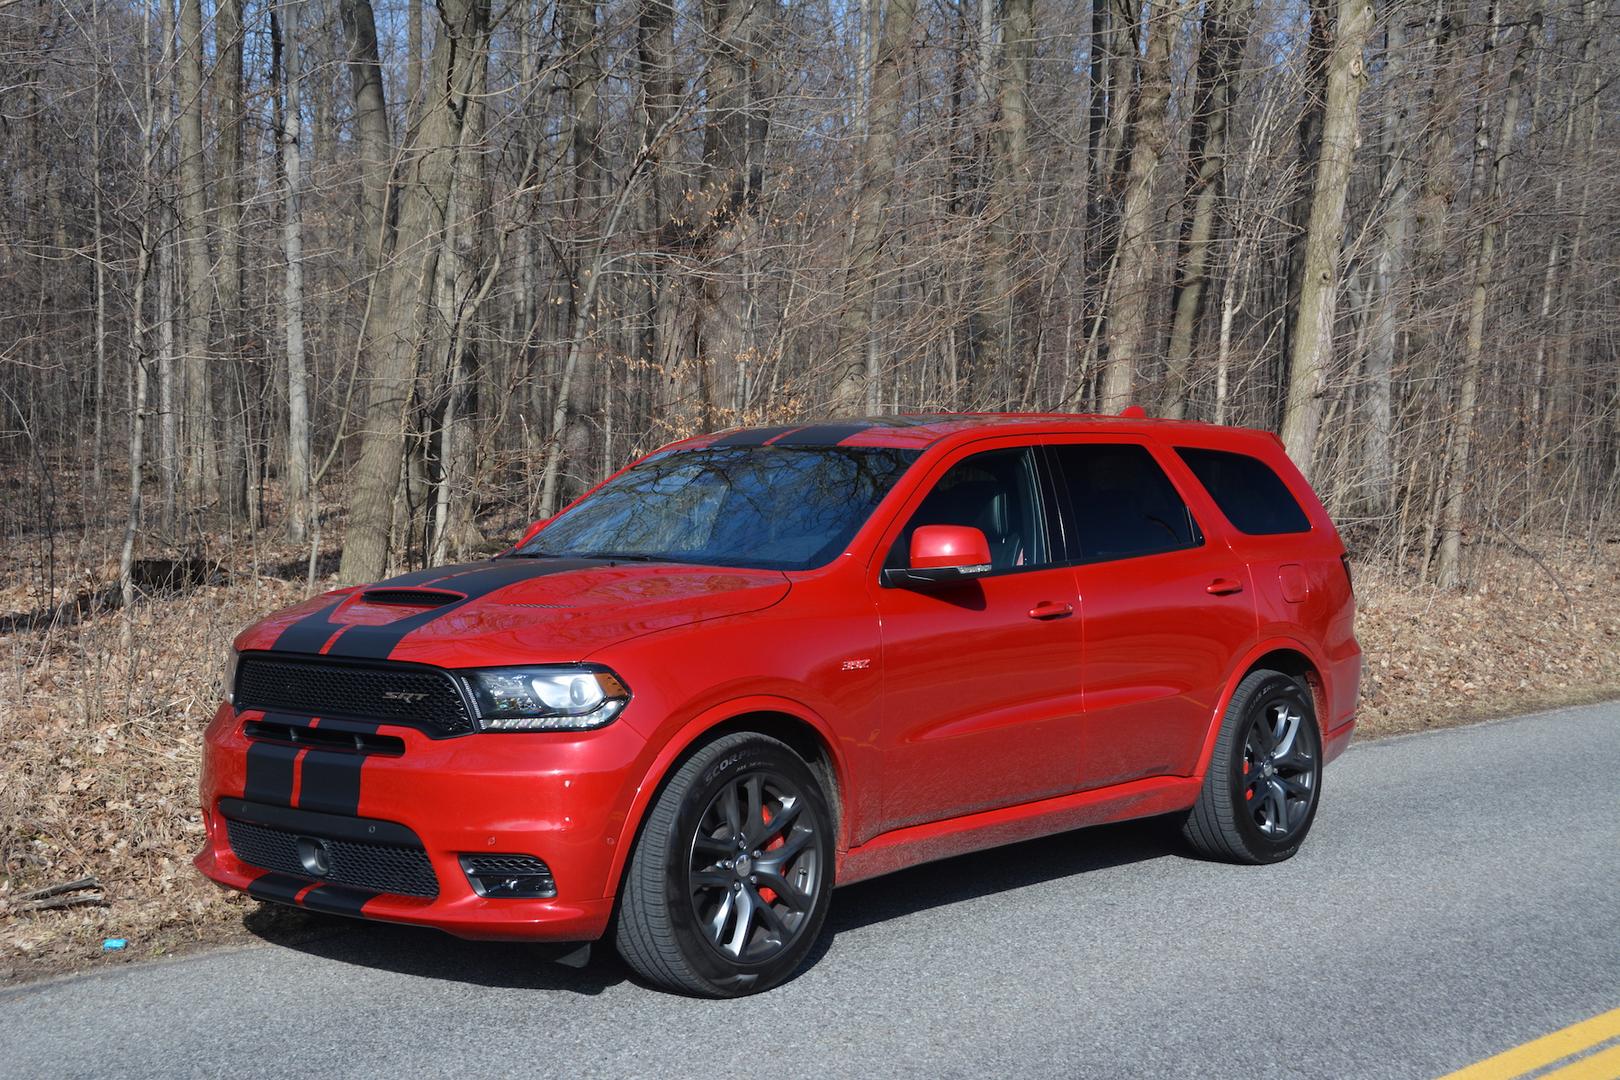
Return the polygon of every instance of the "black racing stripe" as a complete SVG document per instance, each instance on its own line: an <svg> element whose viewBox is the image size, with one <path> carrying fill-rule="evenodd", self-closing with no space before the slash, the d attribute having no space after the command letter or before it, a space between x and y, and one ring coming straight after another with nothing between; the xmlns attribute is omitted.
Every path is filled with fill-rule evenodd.
<svg viewBox="0 0 1620 1080"><path fill-rule="evenodd" d="M342 597L303 617L283 630L271 646L273 650L294 652L317 653L340 628L341 624L334 623L329 619L346 597Z"/></svg>
<svg viewBox="0 0 1620 1080"><path fill-rule="evenodd" d="M411 633L475 600L513 584L554 574L600 566L599 562L575 559L504 559L490 561L460 570L443 579L444 588L465 594L463 598L449 604L415 613L382 625L353 625L333 643L326 655L362 659L387 659L399 643ZM386 583L390 588L398 585L402 579L395 579Z"/></svg>
<svg viewBox="0 0 1620 1080"><path fill-rule="evenodd" d="M799 429L802 425L785 425L779 426L744 429L724 436L708 444L707 449L722 447L760 447L770 440Z"/></svg>
<svg viewBox="0 0 1620 1080"><path fill-rule="evenodd" d="M310 885L308 881L283 873L272 872L264 874L250 882L247 888L248 894L256 899L289 904L295 903L297 894Z"/></svg>
<svg viewBox="0 0 1620 1080"><path fill-rule="evenodd" d="M264 742L253 742L247 751L244 796L248 801L278 806L291 806L296 761L301 748Z"/></svg>
<svg viewBox="0 0 1620 1080"><path fill-rule="evenodd" d="M358 814L363 764L369 755L358 751L311 749L304 756L300 776L298 809L354 816ZM379 725L365 725L350 723L343 730L353 730L363 727L374 733Z"/></svg>
<svg viewBox="0 0 1620 1080"><path fill-rule="evenodd" d="M350 596L346 594L300 619L283 630L271 647L275 651L317 654L346 625L331 621L330 617ZM373 586L392 588L414 586L449 579L481 568L485 563L475 563L430 568L398 576Z"/></svg>
<svg viewBox="0 0 1620 1080"><path fill-rule="evenodd" d="M341 885L319 884L304 897L302 906L313 911L360 918L364 904L380 895L376 892Z"/></svg>
<svg viewBox="0 0 1620 1080"><path fill-rule="evenodd" d="M850 437L876 426L872 421L851 421L814 425L792 431L775 440L771 445L776 446L833 446Z"/></svg>

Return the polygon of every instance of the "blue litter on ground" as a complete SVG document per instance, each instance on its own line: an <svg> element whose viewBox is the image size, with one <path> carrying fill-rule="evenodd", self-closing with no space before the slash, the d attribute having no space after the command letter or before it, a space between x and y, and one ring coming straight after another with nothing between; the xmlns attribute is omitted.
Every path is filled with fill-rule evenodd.
<svg viewBox="0 0 1620 1080"><path fill-rule="evenodd" d="M106 938L102 944L103 951L114 951L123 950L128 944L127 939L121 938Z"/></svg>

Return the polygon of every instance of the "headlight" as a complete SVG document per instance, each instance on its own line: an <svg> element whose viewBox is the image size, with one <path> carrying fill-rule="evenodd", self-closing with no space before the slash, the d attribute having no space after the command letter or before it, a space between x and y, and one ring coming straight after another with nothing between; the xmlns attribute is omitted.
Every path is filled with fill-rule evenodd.
<svg viewBox="0 0 1620 1080"><path fill-rule="evenodd" d="M234 687L239 654L233 646L227 645L223 675L223 699L226 704L234 705Z"/></svg>
<svg viewBox="0 0 1620 1080"><path fill-rule="evenodd" d="M464 672L460 675L473 701L481 730L505 731L584 730L600 727L614 720L631 696L628 690L614 674L604 669L579 666L512 668Z"/></svg>

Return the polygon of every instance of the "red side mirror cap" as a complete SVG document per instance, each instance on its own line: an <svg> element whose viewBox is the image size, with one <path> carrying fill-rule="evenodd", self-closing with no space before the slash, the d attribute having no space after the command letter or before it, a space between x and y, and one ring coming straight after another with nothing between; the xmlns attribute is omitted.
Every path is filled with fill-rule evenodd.
<svg viewBox="0 0 1620 1080"><path fill-rule="evenodd" d="M925 525L917 528L912 536L910 552L910 568L917 570L954 569L961 573L985 572L989 569L991 557L987 540L982 531L974 527L951 525Z"/></svg>

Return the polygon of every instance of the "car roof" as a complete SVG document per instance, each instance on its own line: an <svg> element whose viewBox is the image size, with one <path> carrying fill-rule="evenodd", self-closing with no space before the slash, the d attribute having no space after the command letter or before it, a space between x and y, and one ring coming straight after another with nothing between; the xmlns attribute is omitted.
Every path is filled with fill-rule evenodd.
<svg viewBox="0 0 1620 1080"><path fill-rule="evenodd" d="M916 413L853 418L828 419L769 426L740 427L688 439L670 445L666 450L735 446L828 447L832 446L922 449L956 436L1018 435L1035 426L1049 432L1101 433L1151 430L1162 437L1185 438L1208 445L1235 435L1241 443L1255 436L1275 439L1267 432L1194 422L1150 419L1133 411L1131 415L1056 413Z"/></svg>

